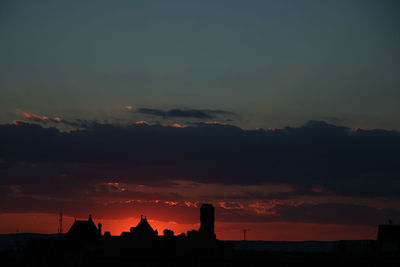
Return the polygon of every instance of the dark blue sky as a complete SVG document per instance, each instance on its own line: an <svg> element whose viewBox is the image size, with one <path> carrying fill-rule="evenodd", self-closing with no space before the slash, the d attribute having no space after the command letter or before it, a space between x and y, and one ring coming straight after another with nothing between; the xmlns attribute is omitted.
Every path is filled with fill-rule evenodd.
<svg viewBox="0 0 400 267"><path fill-rule="evenodd" d="M400 1L153 1L0 1L0 122L5 123L17 118L16 109L38 114L73 119L80 118L124 122L152 119L141 114L126 111L123 106L167 110L177 108L230 111L237 114L231 118L234 124L245 128L294 126L303 124L310 119L323 120L352 127L400 129L399 113L400 85Z"/></svg>

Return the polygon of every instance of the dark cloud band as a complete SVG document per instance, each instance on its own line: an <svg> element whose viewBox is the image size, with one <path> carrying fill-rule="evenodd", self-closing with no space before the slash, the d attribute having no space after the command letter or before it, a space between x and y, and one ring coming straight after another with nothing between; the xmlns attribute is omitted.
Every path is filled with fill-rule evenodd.
<svg viewBox="0 0 400 267"><path fill-rule="evenodd" d="M275 193L255 192L226 193L222 196L210 196L214 199L229 198L235 200L235 206L225 203L229 214L242 213L239 203L251 200L269 201L273 199L286 199L304 196L346 196L354 198L383 198L389 201L398 201L400 197L400 133L395 131L353 129L332 125L318 121L312 121L301 127L272 130L246 130L230 125L198 123L184 128L142 124L119 126L81 121L87 128L64 133L56 128L47 128L31 123L23 123L0 125L0 189L3 203L10 203L2 212L19 211L24 207L39 212L38 208L24 202L48 204L50 212L57 209L53 204L66 205L62 199L74 199L73 204L86 202L82 197L95 199L100 197L123 201L133 199L168 201L185 201L185 196L169 193L167 189L175 185L170 181L176 179L207 184L239 185L280 184L290 185L293 190ZM324 208L337 212L346 211L345 217L336 222L355 224L360 222L349 218L352 209L366 218L371 214L377 214L381 220L385 215L371 207L304 205L297 206L277 205L273 210L254 218L261 221L278 220L284 218L289 221L295 220L287 214L296 214L304 222L326 222L321 218L299 216L308 213L323 214ZM121 190L114 180L124 185L141 184L166 189L161 193L148 194L132 189ZM45 199L58 199L52 204ZM130 209L122 205L121 210ZM97 201L92 200L91 205Z"/></svg>

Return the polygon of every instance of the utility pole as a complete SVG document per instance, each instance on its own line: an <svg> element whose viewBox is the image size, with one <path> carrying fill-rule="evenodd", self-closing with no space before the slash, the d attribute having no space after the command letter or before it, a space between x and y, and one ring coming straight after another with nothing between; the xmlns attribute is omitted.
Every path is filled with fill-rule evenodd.
<svg viewBox="0 0 400 267"><path fill-rule="evenodd" d="M63 233L62 225L63 215L60 211L59 216L59 224L58 233L61 234Z"/></svg>
<svg viewBox="0 0 400 267"><path fill-rule="evenodd" d="M248 230L249 232L249 229L243 229L243 241L246 241L246 234Z"/></svg>

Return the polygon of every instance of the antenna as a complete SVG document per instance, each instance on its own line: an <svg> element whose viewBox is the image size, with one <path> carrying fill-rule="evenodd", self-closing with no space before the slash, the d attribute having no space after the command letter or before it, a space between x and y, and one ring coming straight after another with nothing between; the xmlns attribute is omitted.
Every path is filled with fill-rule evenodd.
<svg viewBox="0 0 400 267"><path fill-rule="evenodd" d="M246 241L246 235L247 231L251 230L249 229L245 229L241 230L243 231L243 241Z"/></svg>
<svg viewBox="0 0 400 267"><path fill-rule="evenodd" d="M63 215L60 211L59 216L59 224L58 233L61 234L63 233L62 225Z"/></svg>

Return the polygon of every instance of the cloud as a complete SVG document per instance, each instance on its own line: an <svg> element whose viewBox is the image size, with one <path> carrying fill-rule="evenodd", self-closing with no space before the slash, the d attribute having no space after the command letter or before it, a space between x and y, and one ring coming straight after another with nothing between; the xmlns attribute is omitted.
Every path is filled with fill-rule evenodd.
<svg viewBox="0 0 400 267"><path fill-rule="evenodd" d="M148 125L148 122L144 121L136 121L135 124L138 125Z"/></svg>
<svg viewBox="0 0 400 267"><path fill-rule="evenodd" d="M178 123L174 123L170 126L172 127L179 128L183 128L188 127L186 125L182 125Z"/></svg>
<svg viewBox="0 0 400 267"><path fill-rule="evenodd" d="M286 183L309 190L317 186L325 188L330 192L346 195L354 195L375 197L382 196L398 197L397 187L400 183L398 179L400 172L400 133L394 131L376 130L353 130L320 122L311 121L304 126L295 128L289 127L275 131L253 130L244 130L231 125L209 124L201 124L182 128L157 125L140 125L116 126L107 124L93 123L86 128L65 133L53 128L44 128L36 124L0 125L1 150L0 156L3 160L59 163L68 162L79 164L94 165L93 169L88 169L93 177L109 173L116 173L125 180L160 182L170 179L180 179L208 183L241 184Z"/></svg>
<svg viewBox="0 0 400 267"><path fill-rule="evenodd" d="M135 217L143 213L156 220L171 221L171 218L178 223L198 223L198 206L182 200L181 196L156 195L132 195L136 198L126 199L120 197L103 199L98 197L64 198L34 198L27 196L6 196L2 194L0 198L2 202L0 213L58 213L61 209L66 216L84 217L91 212L99 218L116 219L123 219L129 217ZM380 209L372 207L354 204L328 203L313 204L307 203L296 205L276 201L271 203L262 203L256 202L247 206L237 202L223 202L215 203L217 222L252 223L283 222L328 224L355 225L367 225L374 226L386 222L389 217L397 222L400 218L400 212L392 209ZM109 194L108 190L99 193ZM4 194L9 193L5 190ZM154 197L163 197L158 199Z"/></svg>
<svg viewBox="0 0 400 267"><path fill-rule="evenodd" d="M91 122L84 120L77 119L74 121L68 121L59 117L42 116L37 114L26 112L19 109L18 110L17 108L16 113L23 116L27 119L32 122L35 122L43 124L54 123L59 124L63 124L68 126L79 127L86 127L90 124L94 123L96 122ZM24 121L19 120L15 120L13 124L16 124L29 123Z"/></svg>
<svg viewBox="0 0 400 267"><path fill-rule="evenodd" d="M220 201L219 204L219 206L223 208L228 210L237 209L242 209L245 207L239 202L234 202Z"/></svg>
<svg viewBox="0 0 400 267"><path fill-rule="evenodd" d="M63 122L64 120L58 117L41 116L33 113L25 112L21 110L17 109L17 114L21 114L27 119L31 121L39 122L44 123L52 122L57 123Z"/></svg>
<svg viewBox="0 0 400 267"><path fill-rule="evenodd" d="M14 120L13 123L15 125L22 125L27 124L31 124L33 123L21 120Z"/></svg>
<svg viewBox="0 0 400 267"><path fill-rule="evenodd" d="M91 128L98 127L107 126L107 123L103 124L96 120L77 119L73 120L68 120L58 117L43 116L36 114L23 111L17 108L16 113L24 116L28 121L18 120L14 120L13 123L16 124L33 124L30 122L34 122L46 125L50 123L62 124L67 126L71 126L74 128ZM147 122L145 121L138 121L137 124L147 124Z"/></svg>
<svg viewBox="0 0 400 267"><path fill-rule="evenodd" d="M67 213L80 212L85 216L92 207L105 216L115 217L123 216L139 205L137 201L145 201L150 213L151 208L161 212L161 207L187 211L188 203L212 201L217 207L220 220L291 221L312 222L362 223L362 219L351 218L352 211L369 224L382 220L386 216L398 216L388 209L356 205L357 199L380 198L391 204L399 202L400 172L400 133L395 131L352 129L319 121L311 121L302 126L270 130L246 130L230 125L200 123L184 127L135 124L123 126L75 120L86 128L63 132L53 127L46 128L32 122L0 125L0 188L3 204L2 212L53 212L62 208ZM324 196L337 203L319 203ZM182 215L182 221L189 221L188 215ZM372 215L379 219L367 219ZM197 209L194 213L197 221Z"/></svg>
<svg viewBox="0 0 400 267"><path fill-rule="evenodd" d="M133 106L131 105L126 105L125 108L126 109L130 111L131 110L133 110Z"/></svg>
<svg viewBox="0 0 400 267"><path fill-rule="evenodd" d="M232 112L220 110L198 109L172 109L168 110L154 109L144 108L140 108L135 111L138 113L155 116L166 118L172 118L177 117L184 118L207 119L213 119L218 117L219 116L234 115L234 113Z"/></svg>
<svg viewBox="0 0 400 267"><path fill-rule="evenodd" d="M322 120L337 125L342 125L347 122L348 124L349 120L347 118L332 116L325 116L321 117Z"/></svg>
<svg viewBox="0 0 400 267"><path fill-rule="evenodd" d="M316 204L308 204L294 205L280 204L273 203L273 205L264 205L256 203L251 206L255 212L251 212L247 210L237 209L230 209L228 213L226 209L217 208L216 215L221 221L232 222L286 222L309 223L332 224L361 225L368 225L375 226L386 222L388 218L393 218L400 219L400 212L390 209L379 209L371 207L353 204L328 203Z"/></svg>

